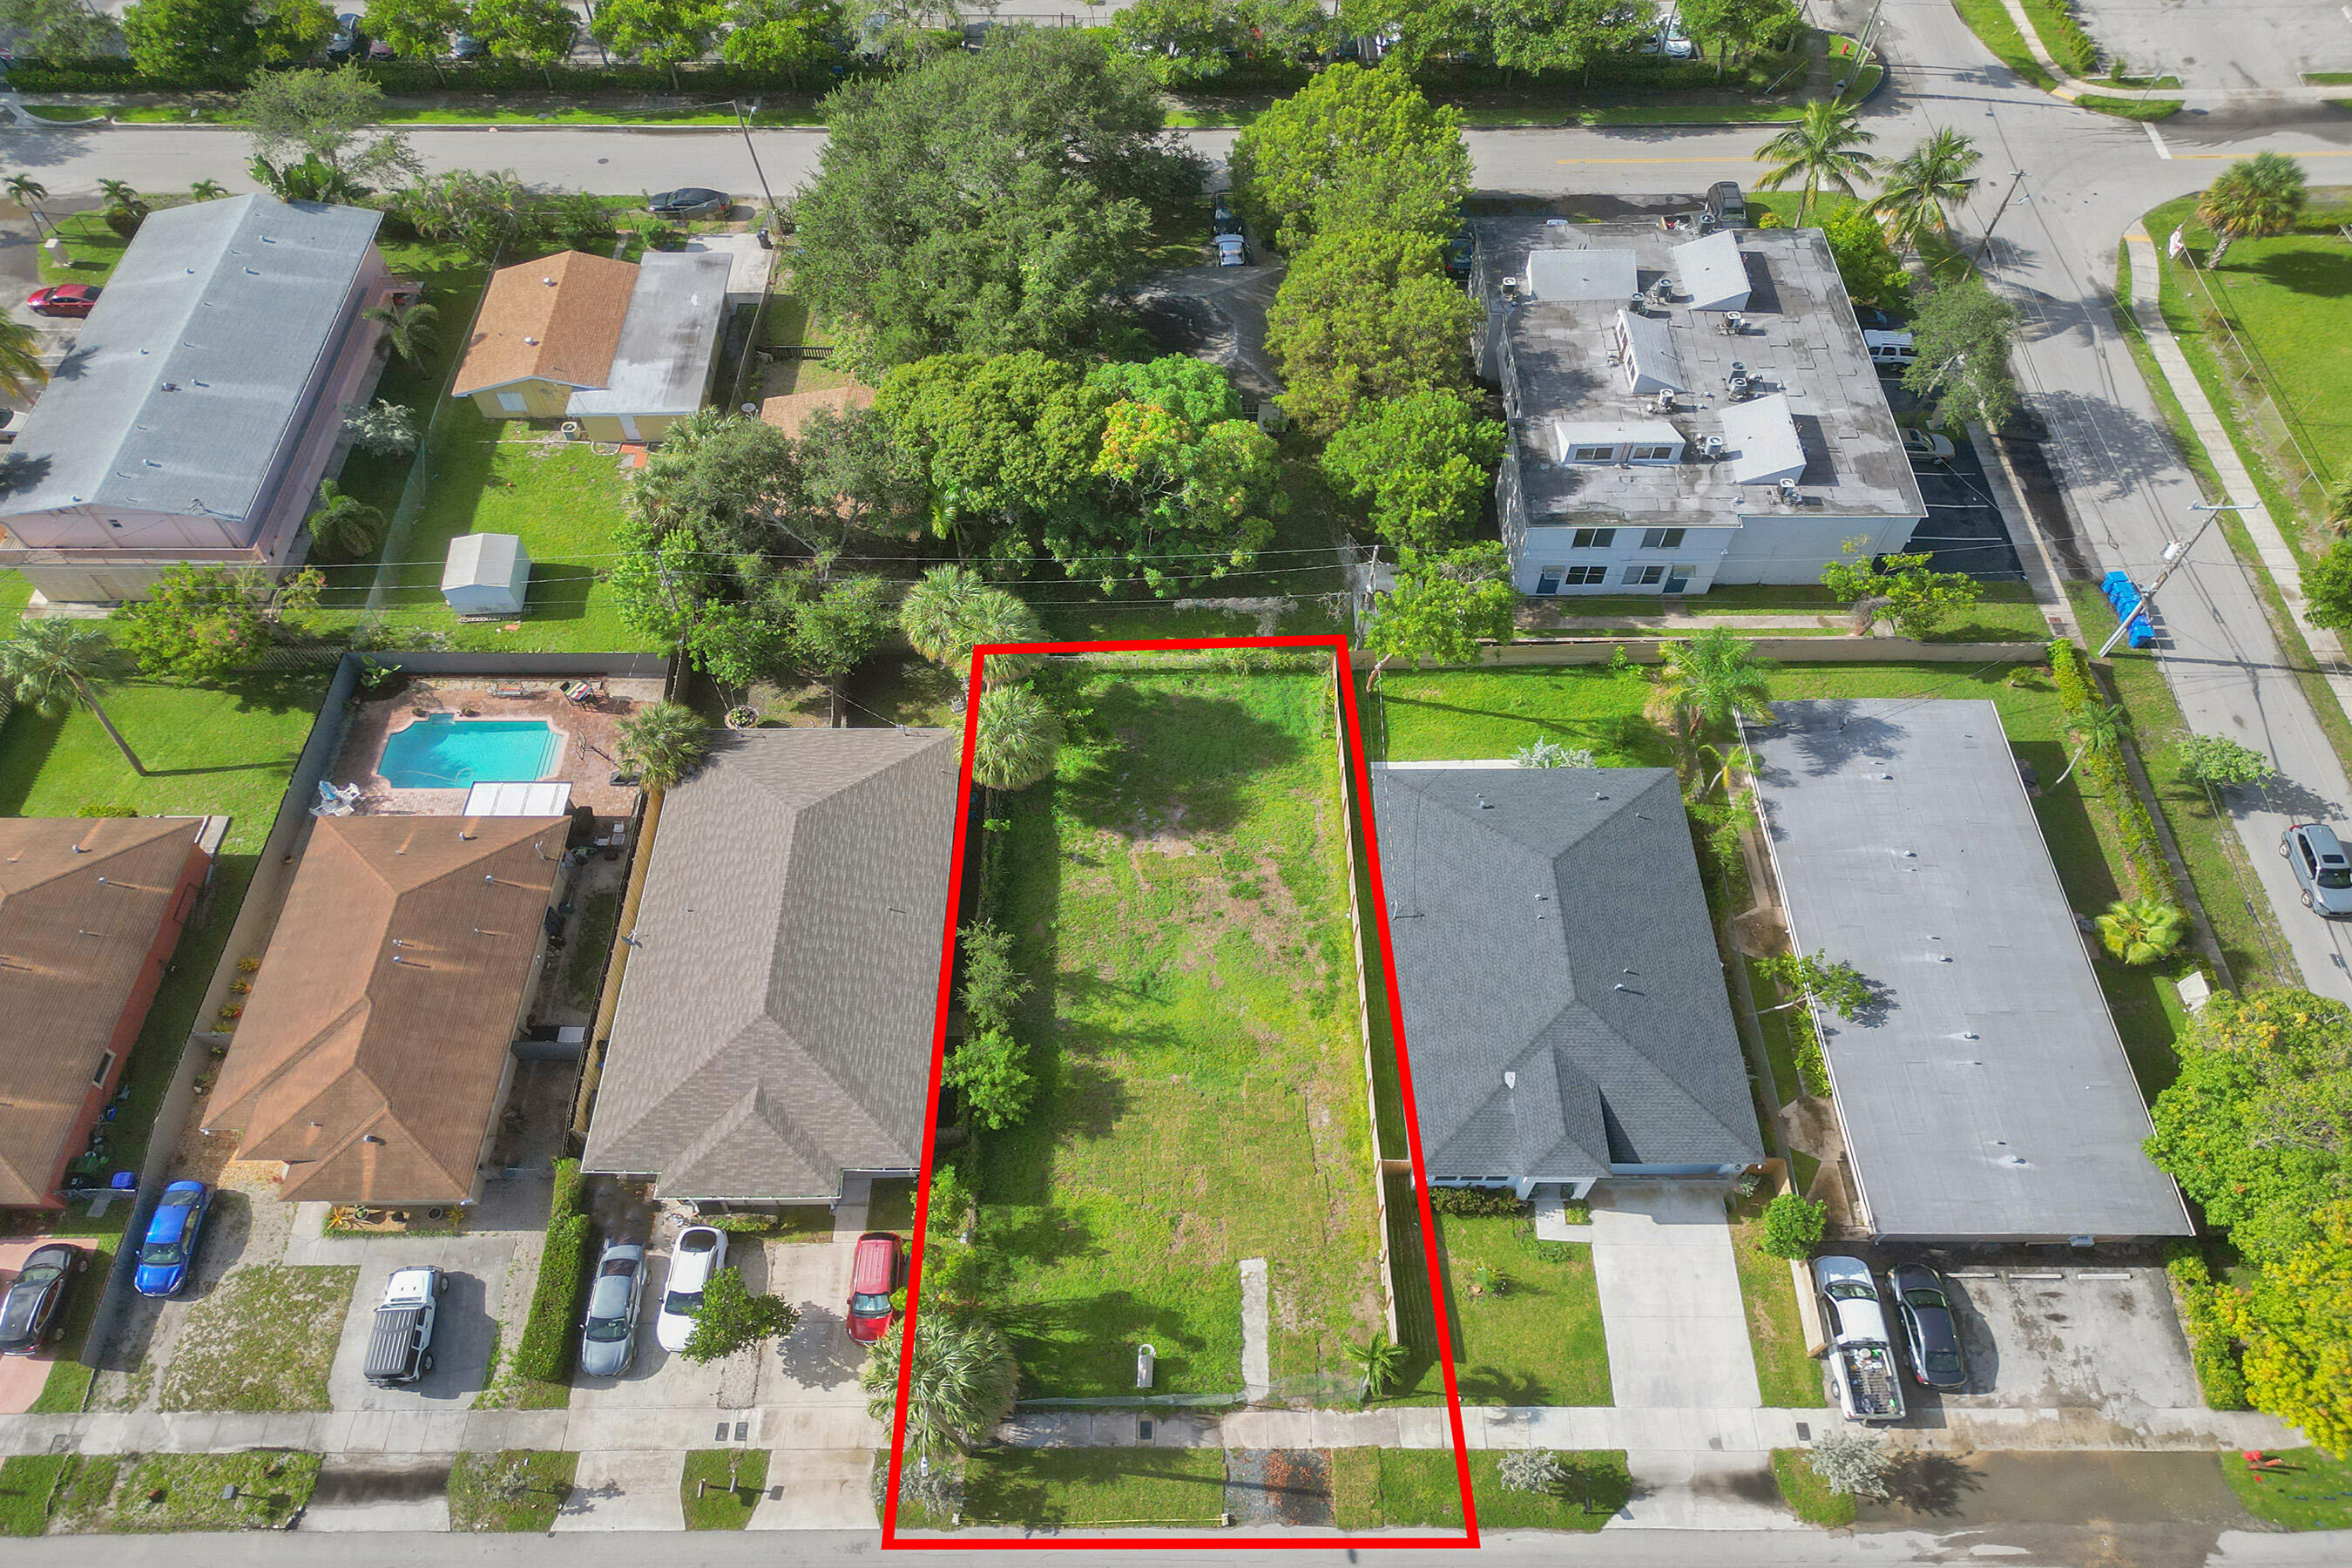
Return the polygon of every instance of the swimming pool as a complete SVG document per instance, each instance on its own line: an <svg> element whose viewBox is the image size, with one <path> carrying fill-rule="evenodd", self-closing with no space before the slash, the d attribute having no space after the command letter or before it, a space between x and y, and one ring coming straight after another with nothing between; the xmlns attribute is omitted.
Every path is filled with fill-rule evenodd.
<svg viewBox="0 0 2352 1568"><path fill-rule="evenodd" d="M562 753L562 737L544 720L460 720L449 714L436 714L394 732L387 740L376 770L392 787L405 789L457 789L480 782L532 782L546 777Z"/></svg>

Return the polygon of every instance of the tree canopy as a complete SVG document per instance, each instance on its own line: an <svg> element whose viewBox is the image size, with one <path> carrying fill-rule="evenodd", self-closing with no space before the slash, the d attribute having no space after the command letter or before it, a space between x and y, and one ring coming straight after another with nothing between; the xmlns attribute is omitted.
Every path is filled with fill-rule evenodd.
<svg viewBox="0 0 2352 1568"><path fill-rule="evenodd" d="M146 598L122 605L111 614L118 641L143 674L170 676L198 682L217 680L257 654L271 641L265 610L269 586L254 573L184 563L166 568Z"/></svg>
<svg viewBox="0 0 2352 1568"><path fill-rule="evenodd" d="M1821 581L1837 599L1855 606L1856 630L1862 631L1882 620L1891 623L1903 637L1923 641L1934 636L1952 616L1974 606L1981 596L1982 584L1963 573L1939 573L1930 569L1930 552L1903 553L1874 557L1859 553L1868 543L1866 535L1845 541L1841 557L1824 564Z"/></svg>
<svg viewBox="0 0 2352 1568"><path fill-rule="evenodd" d="M1016 531L1072 508L1089 504L1106 395L1087 386L1076 368L1034 350L1003 355L950 354L913 362L891 373L877 393L874 410L929 483L933 531L982 552L999 534Z"/></svg>
<svg viewBox="0 0 2352 1568"><path fill-rule="evenodd" d="M876 371L950 352L1077 353L1118 325L1112 292L1149 270L1153 206L1194 198L1202 166L1165 135L1159 91L1139 64L1078 29L1001 29L982 52L947 52L903 72L850 81L824 100L829 133L814 182L795 210L803 246L794 284L814 308L846 327L853 355Z"/></svg>
<svg viewBox="0 0 2352 1568"><path fill-rule="evenodd" d="M1394 588L1377 604L1364 634L1364 647L1381 657L1372 677L1375 680L1391 659L1402 657L1413 663L1469 664L1477 662L1486 642L1508 643L1514 635L1517 595L1508 575L1508 561L1500 543L1481 543L1435 556L1402 551Z"/></svg>
<svg viewBox="0 0 2352 1568"><path fill-rule="evenodd" d="M242 79L260 61L261 47L251 0L136 0L123 11L121 28L129 57L142 74L158 78Z"/></svg>
<svg viewBox="0 0 2352 1568"><path fill-rule="evenodd" d="M2014 306L1995 293L1974 273L1933 289L1919 300L1912 327L1916 361L1904 370L1903 385L1924 399L1932 399L1948 418L1958 417L1990 427L2001 426L2015 411L2017 400L2009 358L2016 338L2018 316Z"/></svg>
<svg viewBox="0 0 2352 1568"><path fill-rule="evenodd" d="M0 29L14 34L18 56L47 60L72 60L115 54L123 38L121 29L112 17L79 0L0 0Z"/></svg>
<svg viewBox="0 0 2352 1568"><path fill-rule="evenodd" d="M352 181L379 186L417 177L423 163L400 132L374 131L386 117L384 94L373 81L350 69L299 69L261 74L236 100L234 117L247 128L257 154L278 164L312 156Z"/></svg>
<svg viewBox="0 0 2352 1568"><path fill-rule="evenodd" d="M1458 110L1431 104L1402 72L1340 64L1318 74L1302 90L1268 107L1237 139L1229 160L1233 181L1245 216L1294 260L1318 233L1360 226L1441 240L1459 226L1459 205L1471 186L1471 163Z"/></svg>
<svg viewBox="0 0 2352 1568"><path fill-rule="evenodd" d="M1504 426L1449 391L1424 391L1375 405L1334 434L1321 456L1324 472L1342 493L1369 503L1370 526L1394 544L1425 552L1445 550L1475 524L1507 434Z"/></svg>
<svg viewBox="0 0 2352 1568"><path fill-rule="evenodd" d="M1433 390L1467 395L1471 387L1468 340L1482 308L1444 276L1439 241L1424 234L1391 229L1350 227L1320 238L1294 260L1268 312L1266 348L1286 381L1282 407L1308 432L1328 435L1370 404Z"/></svg>

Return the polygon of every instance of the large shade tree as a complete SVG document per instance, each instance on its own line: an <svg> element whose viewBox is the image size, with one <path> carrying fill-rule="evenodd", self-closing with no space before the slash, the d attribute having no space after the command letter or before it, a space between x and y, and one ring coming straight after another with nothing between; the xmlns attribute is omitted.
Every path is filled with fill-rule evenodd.
<svg viewBox="0 0 2352 1568"><path fill-rule="evenodd" d="M1298 92L1268 107L1237 139L1229 163L1244 214L1286 254L1297 255L1317 233L1360 226L1443 239L1459 226L1459 205L1471 186L1471 163L1458 110L1431 104L1402 72L1342 64L1323 71Z"/></svg>
<svg viewBox="0 0 2352 1568"><path fill-rule="evenodd" d="M1267 316L1266 349L1286 380L1282 408L1312 434L1327 435L1381 401L1433 390L1467 395L1471 389L1468 342L1481 308L1444 276L1440 242L1422 233L1380 228L1350 228L1326 235L1297 258L1287 271Z"/></svg>

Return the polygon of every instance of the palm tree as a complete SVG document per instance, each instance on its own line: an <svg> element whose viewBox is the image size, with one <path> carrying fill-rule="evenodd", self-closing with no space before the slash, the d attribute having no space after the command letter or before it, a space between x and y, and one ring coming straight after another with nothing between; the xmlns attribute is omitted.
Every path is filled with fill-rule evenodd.
<svg viewBox="0 0 2352 1568"><path fill-rule="evenodd" d="M114 648L106 631L89 622L55 619L23 621L14 637L0 644L0 684L18 705L53 717L77 705L87 709L98 721L136 773L144 777L148 772L100 705L94 683L111 670Z"/></svg>
<svg viewBox="0 0 2352 1568"><path fill-rule="evenodd" d="M1755 656L1753 643L1721 626L1708 628L1692 638L1670 641L1662 648L1664 661L1658 679L1658 702L1674 718L1675 730L1686 747L1706 731L1722 729L1736 717L1768 720L1771 667Z"/></svg>
<svg viewBox="0 0 2352 1568"><path fill-rule="evenodd" d="M420 298L369 309L362 313L366 319L383 325L385 339L394 352L413 366L421 366L437 346L437 309Z"/></svg>
<svg viewBox="0 0 2352 1568"><path fill-rule="evenodd" d="M1048 776L1054 770L1064 734L1061 717L1034 688L1025 683L985 687L979 700L972 777L990 789L1018 790Z"/></svg>
<svg viewBox="0 0 2352 1568"><path fill-rule="evenodd" d="M0 183L0 192L4 192L10 200L26 208L35 220L37 233L46 221L46 216L37 205L50 195L47 188L28 174L19 173Z"/></svg>
<svg viewBox="0 0 2352 1568"><path fill-rule="evenodd" d="M1757 150L1757 160L1774 164L1758 183L1759 189L1777 190L1790 179L1802 175L1803 184L1797 226L1802 227L1824 184L1851 197L1855 195L1854 181L1869 174L1877 160L1859 150L1875 137L1860 127L1855 112L1833 100L1813 100L1805 103L1801 119Z"/></svg>
<svg viewBox="0 0 2352 1568"><path fill-rule="evenodd" d="M189 189L192 201L201 203L224 198L230 194L226 186L215 180L207 178L194 183Z"/></svg>
<svg viewBox="0 0 2352 1568"><path fill-rule="evenodd" d="M700 716L681 703L657 702L638 710L619 724L619 748L623 760L636 772L646 790L656 792L666 791L691 773L709 749L709 731Z"/></svg>
<svg viewBox="0 0 2352 1568"><path fill-rule="evenodd" d="M2111 953L2127 964L2143 965L2156 962L2176 951L2187 931L2187 917L2181 910L2158 898L2118 900L2095 920L2103 943Z"/></svg>
<svg viewBox="0 0 2352 1568"><path fill-rule="evenodd" d="M994 1426L1013 1413L1020 1370L1006 1336L992 1322L979 1314L927 1305L915 1320L912 1372L908 1386L906 1448L908 1454L924 1460L949 1449L967 1452L987 1441ZM860 1373L860 1385L869 1395L869 1414L886 1424L894 1417L899 1384L901 1336L888 1333L877 1342Z"/></svg>
<svg viewBox="0 0 2352 1568"><path fill-rule="evenodd" d="M2298 161L2279 153L2263 153L2236 163L2218 177L2200 199L2196 215L2218 238L2208 265L2219 265L2231 244L2237 239L2261 237L2288 229L2303 209L2305 199L2305 176Z"/></svg>
<svg viewBox="0 0 2352 1568"><path fill-rule="evenodd" d="M135 234L151 209L142 199L132 183L121 179L108 179L99 182L99 191L104 202L104 218L109 227L121 237L128 238Z"/></svg>
<svg viewBox="0 0 2352 1568"><path fill-rule="evenodd" d="M1752 750L1740 744L1722 749L1713 745L1700 745L1694 750L1694 761L1706 763L1694 781L1694 791L1690 797L1695 802L1703 801L1719 786L1727 800L1732 797L1734 781L1741 773L1754 774L1757 763Z"/></svg>
<svg viewBox="0 0 2352 1568"><path fill-rule="evenodd" d="M2053 790L2063 784L2084 757L2095 753L2104 755L2110 753L2119 745L2123 733L2123 710L2116 705L2097 704L2073 717L2066 727L2078 747L2067 768L2052 785Z"/></svg>
<svg viewBox="0 0 2352 1568"><path fill-rule="evenodd" d="M1376 1331L1366 1342L1346 1345L1347 1352L1361 1375L1363 1395L1368 1398L1377 1398L1387 1393L1402 1372L1407 1352L1404 1347L1391 1341L1384 1331Z"/></svg>
<svg viewBox="0 0 2352 1568"><path fill-rule="evenodd" d="M2352 475L2348 475L2330 486L2326 494L2326 517L2328 526L2340 536L2352 527Z"/></svg>
<svg viewBox="0 0 2352 1568"><path fill-rule="evenodd" d="M1948 232L1950 210L1965 198L1970 182L1967 176L1982 157L1970 138L1948 128L1937 132L1888 168L1882 192L1870 203L1870 210L1885 221L1892 238L1915 249L1925 234Z"/></svg>
<svg viewBox="0 0 2352 1568"><path fill-rule="evenodd" d="M37 331L27 324L0 316L0 389L20 400L29 400L37 389L47 382L49 373L41 356L41 341Z"/></svg>
<svg viewBox="0 0 2352 1568"><path fill-rule="evenodd" d="M358 558L373 552L382 538L386 520L381 510L342 491L332 479L322 479L319 485L317 508L305 523L312 539L323 549L346 558Z"/></svg>
<svg viewBox="0 0 2352 1568"><path fill-rule="evenodd" d="M1045 633L1033 609L1011 593L985 583L977 574L963 566L941 566L932 570L908 591L900 606L900 626L918 653L967 679L972 648L985 645L1042 642ZM991 682L1024 679L1043 663L1041 655L991 655L986 676Z"/></svg>

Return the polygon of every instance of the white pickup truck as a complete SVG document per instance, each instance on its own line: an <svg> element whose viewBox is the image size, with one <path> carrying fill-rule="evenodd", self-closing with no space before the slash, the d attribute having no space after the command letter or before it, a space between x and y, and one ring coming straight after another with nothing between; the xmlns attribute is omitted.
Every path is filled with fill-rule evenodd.
<svg viewBox="0 0 2352 1568"><path fill-rule="evenodd" d="M364 1370L367 1382L380 1387L415 1383L432 1368L431 1346L437 1312L437 1297L446 1289L446 1278L438 1267L421 1266L396 1269L388 1279L383 1299L373 1313Z"/></svg>
<svg viewBox="0 0 2352 1568"><path fill-rule="evenodd" d="M1831 1362L1842 1413L1849 1421L1886 1422L1903 1419L1905 1402L1884 1304L1872 1271L1862 1260L1846 1257L1830 1257L1815 1259L1812 1270L1821 1293Z"/></svg>

